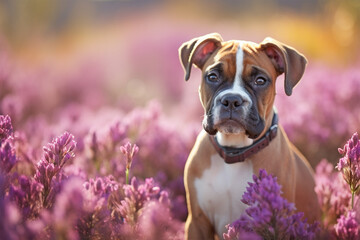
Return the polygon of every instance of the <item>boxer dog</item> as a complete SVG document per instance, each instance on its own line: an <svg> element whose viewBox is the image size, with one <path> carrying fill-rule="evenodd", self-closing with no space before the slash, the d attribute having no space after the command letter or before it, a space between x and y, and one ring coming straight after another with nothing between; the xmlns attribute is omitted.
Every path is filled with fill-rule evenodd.
<svg viewBox="0 0 360 240"><path fill-rule="evenodd" d="M277 114L273 106L276 93L275 83L278 76L284 73L284 85L285 93L290 96L294 87L300 80L304 72L307 61L305 57L293 48L279 42L271 38L267 38L259 44L246 41L224 41L218 33L213 33L187 41L179 49L180 60L185 71L185 80L189 80L192 64L202 70L202 78L199 90L200 101L205 111L203 122L203 131L199 134L185 166L184 179L189 214L185 226L186 239L195 240L221 238L226 230L225 226L238 219L247 207L241 202L242 196L246 189L248 182L252 182L252 176L259 173L259 169L264 169L275 176L282 187L283 195L288 201L295 203L297 210L305 213L305 217L311 222L319 218L320 212L314 188L313 170L305 158L288 139L283 129L278 125Z"/></svg>

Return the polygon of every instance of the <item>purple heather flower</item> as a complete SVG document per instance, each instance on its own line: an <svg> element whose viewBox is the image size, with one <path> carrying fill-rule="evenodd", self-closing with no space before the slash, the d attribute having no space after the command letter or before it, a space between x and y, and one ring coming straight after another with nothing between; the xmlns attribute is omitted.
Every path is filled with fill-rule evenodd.
<svg viewBox="0 0 360 240"><path fill-rule="evenodd" d="M242 202L249 206L246 210L246 214L244 214L237 220L230 225L228 229L230 231L225 235L234 236L234 228L239 234L243 231L248 232L253 232L266 239L290 239L294 238L307 239L314 239L318 224L309 225L303 219L303 213L297 213L294 204L290 203L281 196L281 187L277 182L277 178L267 174L266 170L260 170L258 178L255 174L253 177L253 183L248 183L249 186L243 196Z"/></svg>
<svg viewBox="0 0 360 240"><path fill-rule="evenodd" d="M92 150L93 158L96 158L97 154L99 150L99 146L98 139L96 132L95 131L91 134L90 138L92 139L89 141L89 145L91 152Z"/></svg>
<svg viewBox="0 0 360 240"><path fill-rule="evenodd" d="M74 136L66 132L55 139L44 147L44 158L40 160L37 164L37 169L35 174L34 179L43 185L42 200L43 206L47 208L52 206L56 193L59 192L61 184L62 179L66 178L63 172L63 168L66 163L71 159L75 157L74 151L76 146L76 142L74 140Z"/></svg>
<svg viewBox="0 0 360 240"><path fill-rule="evenodd" d="M0 200L3 199L4 199L5 195L6 184L6 180L5 175L3 175L0 171Z"/></svg>
<svg viewBox="0 0 360 240"><path fill-rule="evenodd" d="M174 239L180 240L184 239L184 234L182 224L180 221L176 221L172 218L170 209L168 204L166 203L154 200L151 200L145 204L141 211L138 222L139 235L139 239L148 240L163 240Z"/></svg>
<svg viewBox="0 0 360 240"><path fill-rule="evenodd" d="M118 184L112 176L107 176L109 177L104 177L102 178L98 177L95 179L91 179L83 184L83 187L93 195L96 196L105 197L107 198L110 194L111 192L116 191L118 190L119 186Z"/></svg>
<svg viewBox="0 0 360 240"><path fill-rule="evenodd" d="M12 136L13 132L13 128L12 126L11 119L7 114L6 116L0 115L0 146L4 140L11 136Z"/></svg>
<svg viewBox="0 0 360 240"><path fill-rule="evenodd" d="M41 184L31 179L24 175L21 175L18 179L19 185L18 187L13 185L10 186L9 192L9 196L12 201L16 203L21 210L22 211L22 215L25 219L36 216L38 213L40 205L39 203L41 194L43 187Z"/></svg>
<svg viewBox="0 0 360 240"><path fill-rule="evenodd" d="M125 171L126 177L126 184L130 183L129 182L129 170L130 170L134 155L138 152L139 149L135 143L132 147L131 145L128 141L125 145L120 147L121 152L125 155L126 159L126 167Z"/></svg>
<svg viewBox="0 0 360 240"><path fill-rule="evenodd" d="M134 156L139 150L138 146L136 144L132 145L131 144L130 142L127 142L125 145L120 147L121 152L125 155L126 159L126 169L130 169L131 167L132 161Z"/></svg>
<svg viewBox="0 0 360 240"><path fill-rule="evenodd" d="M360 224L356 219L355 212L353 211L349 211L346 216L342 215L338 220L336 225L334 226L336 234L338 238L339 239L354 240L358 240L360 236Z"/></svg>
<svg viewBox="0 0 360 240"><path fill-rule="evenodd" d="M13 129L11 121L11 119L7 114L6 116L0 115L0 173L9 173L16 163L17 162L17 158L15 154L15 149L13 145Z"/></svg>
<svg viewBox="0 0 360 240"><path fill-rule="evenodd" d="M56 166L52 163L47 162L46 160L42 159L37 164L37 169L35 174L34 179L43 185L42 197L42 201L43 207L47 208L51 207L55 199L55 195L60 191L61 183L62 179L66 178L66 177L62 172L60 167Z"/></svg>
<svg viewBox="0 0 360 240"><path fill-rule="evenodd" d="M116 122L116 123L111 126L110 126L109 130L109 134L111 138L112 142L117 143L121 142L126 136L128 126L123 123L119 121Z"/></svg>
<svg viewBox="0 0 360 240"><path fill-rule="evenodd" d="M63 188L57 197L54 206L52 215L51 215L53 226L55 236L62 236L66 239L70 239L75 240L79 239L79 235L76 229L76 225L81 217L84 213L84 196L82 184L82 180L76 178L72 178L64 184Z"/></svg>
<svg viewBox="0 0 360 240"><path fill-rule="evenodd" d="M223 233L223 239L226 240L235 240L239 239L238 235L239 233L235 227L230 225L229 223L228 225L226 225L227 232L225 233Z"/></svg>
<svg viewBox="0 0 360 240"><path fill-rule="evenodd" d="M334 166L325 159L324 159L316 166L315 183L316 183L315 190L318 198L319 204L324 215L323 222L325 226L328 226L335 223L337 218L344 214L348 209L350 205L351 199L351 194L349 190L345 181L340 172L334 171Z"/></svg>
<svg viewBox="0 0 360 240"><path fill-rule="evenodd" d="M16 163L17 162L17 158L15 152L15 150L11 141L7 140L0 145L0 173L9 173Z"/></svg>
<svg viewBox="0 0 360 240"><path fill-rule="evenodd" d="M230 226L230 224L228 224L227 226L226 224L227 233L224 233L223 236L224 240L239 240L243 239L252 240L259 240L263 239L263 238L254 232L238 231L234 226Z"/></svg>
<svg viewBox="0 0 360 240"><path fill-rule="evenodd" d="M66 162L75 157L74 151L76 146L76 143L73 135L67 132L65 132L60 136L54 139L53 141L43 148L44 152L44 156L45 160L52 163L56 166L61 168Z"/></svg>
<svg viewBox="0 0 360 240"><path fill-rule="evenodd" d="M134 176L131 181L131 184L123 186L125 197L125 199L121 201L120 205L118 207L118 211L120 215L124 220L124 222L133 224L137 217L137 213L140 209L144 207L145 203L159 196L160 188L156 186L154 180L150 178L145 179L145 183L139 184L137 179ZM165 202L166 200L164 194L160 194L162 195L162 201Z"/></svg>
<svg viewBox="0 0 360 240"><path fill-rule="evenodd" d="M360 178L360 143L358 133L356 133L358 132L354 133L350 140L346 143L342 149L340 148L338 149L339 153L343 155L343 156L339 161L336 167L341 172L344 168L348 168L352 172L348 172L348 174L352 174L354 178ZM343 176L347 179L348 176Z"/></svg>
<svg viewBox="0 0 360 240"><path fill-rule="evenodd" d="M113 225L110 221L112 217L111 216L111 211L114 204L110 196L114 196L118 189L118 184L111 175L107 177L99 177L89 180L82 184L82 189L84 193L84 202L83 207L84 211L78 224L77 227L81 240L90 236L94 238L103 238L110 239L111 234Z"/></svg>
<svg viewBox="0 0 360 240"><path fill-rule="evenodd" d="M348 184L350 188L352 195L352 209L354 204L354 195L359 193L360 187L360 143L358 133L354 133L350 140L344 145L343 149L339 148L338 150L343 156L339 161L336 167L339 171L341 171L345 180Z"/></svg>
<svg viewBox="0 0 360 240"><path fill-rule="evenodd" d="M358 223L359 222L360 224L360 196L357 196L356 200L357 199L355 204L354 207L353 211L355 212L355 216Z"/></svg>

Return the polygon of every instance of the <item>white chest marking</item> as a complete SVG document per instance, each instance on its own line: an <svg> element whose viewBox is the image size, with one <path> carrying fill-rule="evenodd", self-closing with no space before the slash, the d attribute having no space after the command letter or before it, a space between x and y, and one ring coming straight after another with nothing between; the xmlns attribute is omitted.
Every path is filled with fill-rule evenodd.
<svg viewBox="0 0 360 240"><path fill-rule="evenodd" d="M230 164L226 164L222 158L217 154L211 157L211 167L205 170L201 177L195 180L195 185L198 201L200 207L213 225L217 234L222 240L222 235L226 230L225 225L229 224L240 217L240 215L246 210L246 205L241 202L242 196L246 189L248 182L252 182L253 169L251 161L247 160L242 163Z"/></svg>

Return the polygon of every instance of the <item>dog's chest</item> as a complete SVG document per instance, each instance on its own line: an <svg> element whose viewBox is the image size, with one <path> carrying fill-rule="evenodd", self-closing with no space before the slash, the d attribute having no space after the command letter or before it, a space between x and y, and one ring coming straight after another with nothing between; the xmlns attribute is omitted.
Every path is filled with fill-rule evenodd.
<svg viewBox="0 0 360 240"><path fill-rule="evenodd" d="M253 170L251 162L248 160L242 163L226 164L220 156L216 154L211 157L211 166L204 171L201 177L195 180L195 186L199 205L205 214L214 226L217 233L221 238L225 229L225 225L232 223L235 220L239 218L246 208L246 205L241 202L242 196L246 189L248 182L252 181Z"/></svg>

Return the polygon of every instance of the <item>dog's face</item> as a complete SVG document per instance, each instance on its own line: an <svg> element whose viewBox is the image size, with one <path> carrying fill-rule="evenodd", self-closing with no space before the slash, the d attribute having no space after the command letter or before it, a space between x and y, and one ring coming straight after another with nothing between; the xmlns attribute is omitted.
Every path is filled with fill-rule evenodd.
<svg viewBox="0 0 360 240"><path fill-rule="evenodd" d="M287 95L291 95L293 87L297 84L304 72L306 60L300 53L293 49L272 39L268 38L259 44L242 41L222 41L221 36L217 34L211 34L185 42L179 49L180 58L186 73L186 81L190 77L192 63L202 70L202 79L199 90L200 99L205 111L203 127L210 135L219 132L227 134L234 134L245 133L249 138L256 139L265 131L266 121L270 116L275 97L275 81L280 74L285 73L285 91Z"/></svg>

